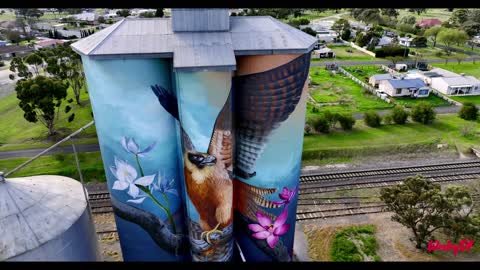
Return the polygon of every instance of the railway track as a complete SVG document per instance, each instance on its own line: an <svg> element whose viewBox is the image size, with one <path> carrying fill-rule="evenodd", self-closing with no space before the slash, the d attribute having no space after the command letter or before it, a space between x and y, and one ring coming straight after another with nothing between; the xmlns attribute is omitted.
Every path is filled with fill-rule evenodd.
<svg viewBox="0 0 480 270"><path fill-rule="evenodd" d="M384 205L381 204L378 197L372 196L332 197L315 198L313 195L342 190L373 188L377 188L402 183L406 177L421 174L425 177L433 182L443 183L448 182L459 182L480 179L480 161L469 161L467 162L447 163L443 164L412 167L402 167L382 169L360 170L334 173L314 174L308 174L300 176L300 183L298 203L297 220L299 221L357 215L384 212ZM110 200L110 195L108 191L97 191L93 192L89 192L89 200L93 215L113 212ZM328 209L302 210L302 208L308 206L319 207L325 207ZM115 231L97 232L100 233L111 233Z"/></svg>

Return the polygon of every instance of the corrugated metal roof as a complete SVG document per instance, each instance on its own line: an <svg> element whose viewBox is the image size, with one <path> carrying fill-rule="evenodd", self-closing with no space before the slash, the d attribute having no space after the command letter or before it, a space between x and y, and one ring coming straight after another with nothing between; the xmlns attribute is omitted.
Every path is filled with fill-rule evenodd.
<svg viewBox="0 0 480 270"><path fill-rule="evenodd" d="M420 79L416 78L414 79L394 79L386 81L389 82L395 89L404 88L421 88L426 86L424 82Z"/></svg>
<svg viewBox="0 0 480 270"><path fill-rule="evenodd" d="M94 34L75 42L72 46L78 53L98 58L155 57L180 57L181 59L174 59L174 68L187 67L194 64L198 67L222 67L235 66L235 62L232 63L232 56L237 55L295 53L306 53L312 50L317 41L316 38L268 16L249 17L235 16L230 18L230 30L221 32L217 31L207 32L173 32L171 18L127 18ZM198 54L204 53L207 55L200 55L195 59L188 60L186 55ZM217 54L209 54L216 50L227 58L223 59ZM227 49L231 49L233 52L227 53Z"/></svg>
<svg viewBox="0 0 480 270"><path fill-rule="evenodd" d="M388 74L377 74L370 76L376 80L388 80L393 79L393 76L392 75L387 73Z"/></svg>
<svg viewBox="0 0 480 270"><path fill-rule="evenodd" d="M472 76L458 76L456 77L448 77L440 78L443 80L450 86L472 85L480 85L480 80Z"/></svg>

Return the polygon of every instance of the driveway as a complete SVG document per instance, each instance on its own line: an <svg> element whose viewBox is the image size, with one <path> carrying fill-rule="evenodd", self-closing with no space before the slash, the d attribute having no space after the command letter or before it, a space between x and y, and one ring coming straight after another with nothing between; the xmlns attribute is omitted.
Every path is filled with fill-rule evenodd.
<svg viewBox="0 0 480 270"><path fill-rule="evenodd" d="M0 152L0 159L20 158L25 157L33 157L41 152L47 148L39 148L37 149L31 149L17 150ZM96 152L101 150L98 144L85 144L83 145L75 145L77 152ZM68 154L73 153L73 148L70 146L59 146L43 155L45 156L52 155L56 153L64 153Z"/></svg>

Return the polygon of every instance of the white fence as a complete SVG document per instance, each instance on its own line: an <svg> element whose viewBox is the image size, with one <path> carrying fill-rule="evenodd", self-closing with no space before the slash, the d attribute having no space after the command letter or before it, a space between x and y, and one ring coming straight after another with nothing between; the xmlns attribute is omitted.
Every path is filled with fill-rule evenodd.
<svg viewBox="0 0 480 270"><path fill-rule="evenodd" d="M448 102L449 103L456 106L462 106L462 103L456 101L444 95L437 90L433 88L431 88L431 93L432 93Z"/></svg>
<svg viewBox="0 0 480 270"><path fill-rule="evenodd" d="M374 95L388 103L396 104L392 100L385 96L383 96L378 92L377 92L375 88L368 84L360 80L351 74L349 73L341 67L338 67L338 70L342 73L344 74L358 84L369 91Z"/></svg>

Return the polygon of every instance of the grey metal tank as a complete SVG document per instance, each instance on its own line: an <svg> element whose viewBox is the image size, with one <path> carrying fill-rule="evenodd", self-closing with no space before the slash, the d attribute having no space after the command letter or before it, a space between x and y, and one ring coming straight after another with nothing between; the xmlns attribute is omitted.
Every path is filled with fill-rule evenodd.
<svg viewBox="0 0 480 270"><path fill-rule="evenodd" d="M15 178L8 178L4 181L0 178L0 261L97 261L101 258L98 251L98 243L94 225L84 193L82 185L76 180L66 177L50 175Z"/></svg>

